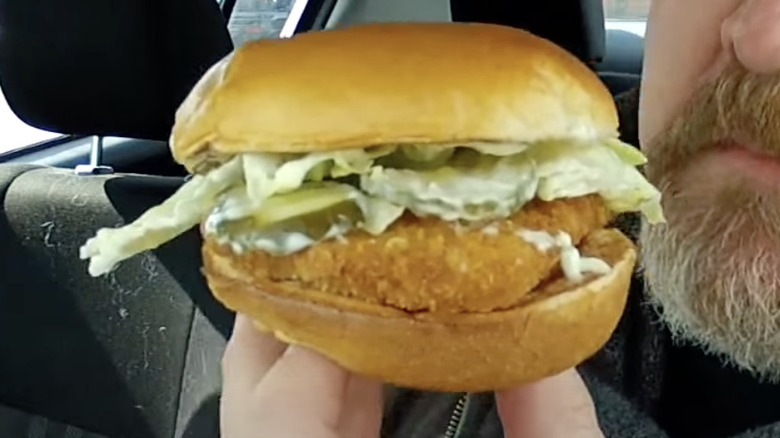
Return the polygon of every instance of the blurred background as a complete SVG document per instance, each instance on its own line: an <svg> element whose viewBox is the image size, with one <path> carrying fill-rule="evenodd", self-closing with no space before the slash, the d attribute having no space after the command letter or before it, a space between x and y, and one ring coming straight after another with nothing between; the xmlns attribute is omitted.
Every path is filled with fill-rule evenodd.
<svg viewBox="0 0 780 438"><path fill-rule="evenodd" d="M287 19L293 11L295 0L237 0L228 25L229 30L235 45L239 46L248 40L285 37L284 26ZM16 150L61 136L61 134L45 131L29 126L12 112L7 103L0 85L0 153ZM651 0L604 0L607 29L618 29L644 36L646 19Z"/></svg>

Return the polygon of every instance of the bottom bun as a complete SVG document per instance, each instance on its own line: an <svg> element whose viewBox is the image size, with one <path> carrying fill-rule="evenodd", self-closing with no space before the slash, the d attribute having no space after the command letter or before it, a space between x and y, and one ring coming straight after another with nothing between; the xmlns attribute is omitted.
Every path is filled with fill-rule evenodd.
<svg viewBox="0 0 780 438"><path fill-rule="evenodd" d="M260 329L271 332L282 341L316 350L347 369L397 386L443 392L475 392L502 389L530 382L556 374L581 363L600 349L613 333L624 310L636 257L634 244L617 230L598 230L587 236L579 247L583 255L600 257L614 268L608 275L587 278L576 285L562 277L551 279L525 297L522 303L512 308L484 313L447 314L431 312L409 313L393 308L301 288L293 282L280 282L270 289L261 290L245 280L252 276L240 270L234 260L238 256L219 248L216 243L207 239L203 249L206 276L212 292L227 308L249 315Z"/></svg>

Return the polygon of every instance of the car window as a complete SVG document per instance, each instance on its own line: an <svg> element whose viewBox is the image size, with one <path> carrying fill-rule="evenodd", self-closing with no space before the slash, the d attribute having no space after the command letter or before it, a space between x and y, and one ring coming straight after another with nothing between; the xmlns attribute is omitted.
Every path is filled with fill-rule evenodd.
<svg viewBox="0 0 780 438"><path fill-rule="evenodd" d="M604 9L607 20L621 20L644 21L646 20L650 5L650 0L604 0Z"/></svg>
<svg viewBox="0 0 780 438"><path fill-rule="evenodd" d="M649 11L651 0L603 0L604 4L604 10L607 29L615 29L627 31L644 37L647 16Z"/></svg>
<svg viewBox="0 0 780 438"><path fill-rule="evenodd" d="M10 107L0 87L0 127L0 154L8 152L55 138L62 134L37 129L28 125L17 117Z"/></svg>
<svg viewBox="0 0 780 438"><path fill-rule="evenodd" d="M233 10L228 23L228 28L235 46L239 46L249 40L268 38L288 37L292 35L308 0L236 0ZM20 149L61 136L61 134L38 129L28 125L17 117L11 109L0 86L0 144L0 154L11 151ZM220 5L224 5L224 0L216 0Z"/></svg>
<svg viewBox="0 0 780 438"><path fill-rule="evenodd" d="M307 0L237 0L228 23L228 27L235 46L239 46L250 40L285 37L291 36L306 4Z"/></svg>

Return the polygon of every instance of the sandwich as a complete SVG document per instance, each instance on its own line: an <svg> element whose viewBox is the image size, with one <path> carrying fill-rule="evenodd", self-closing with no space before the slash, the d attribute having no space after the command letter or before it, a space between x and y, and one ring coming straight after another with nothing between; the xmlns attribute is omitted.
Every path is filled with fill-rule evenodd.
<svg viewBox="0 0 780 438"><path fill-rule="evenodd" d="M619 140L617 110L609 91L588 67L556 44L521 30L497 25L454 23L400 23L360 25L244 44L208 69L177 110L169 144L174 158L193 175L171 197L123 227L101 229L81 247L80 257L89 260L89 273L95 277L111 272L121 261L157 247L198 225L202 236L203 273L214 296L229 309L248 315L258 327L284 342L312 348L348 370L399 386L445 392L496 390L534 381L577 365L599 350L611 336L623 312L637 255L633 242L610 225L619 214L637 212L651 223L663 222L659 191L646 181L639 169L646 159L637 149Z"/></svg>

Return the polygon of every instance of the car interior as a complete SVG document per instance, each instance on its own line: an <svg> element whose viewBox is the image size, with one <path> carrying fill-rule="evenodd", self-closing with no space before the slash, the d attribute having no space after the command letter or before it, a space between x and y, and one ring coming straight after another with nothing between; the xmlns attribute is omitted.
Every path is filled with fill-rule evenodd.
<svg viewBox="0 0 780 438"><path fill-rule="evenodd" d="M218 436L218 409L221 355L234 317L211 296L200 271L200 236L195 229L154 251L130 259L106 277L91 278L78 254L79 246L99 228L127 223L174 192L187 176L185 170L171 159L167 141L176 108L207 68L234 48L227 25L238 0L78 0L0 0L0 85L13 112L28 125L67 135L0 155L0 437L89 437L166 438ZM606 29L602 0L517 1L439 0L297 0L284 26L301 33L375 21L444 21L497 23L522 28L558 43L592 67L615 95L639 84L643 38L630 32ZM285 65L267 65L284 76Z"/></svg>

